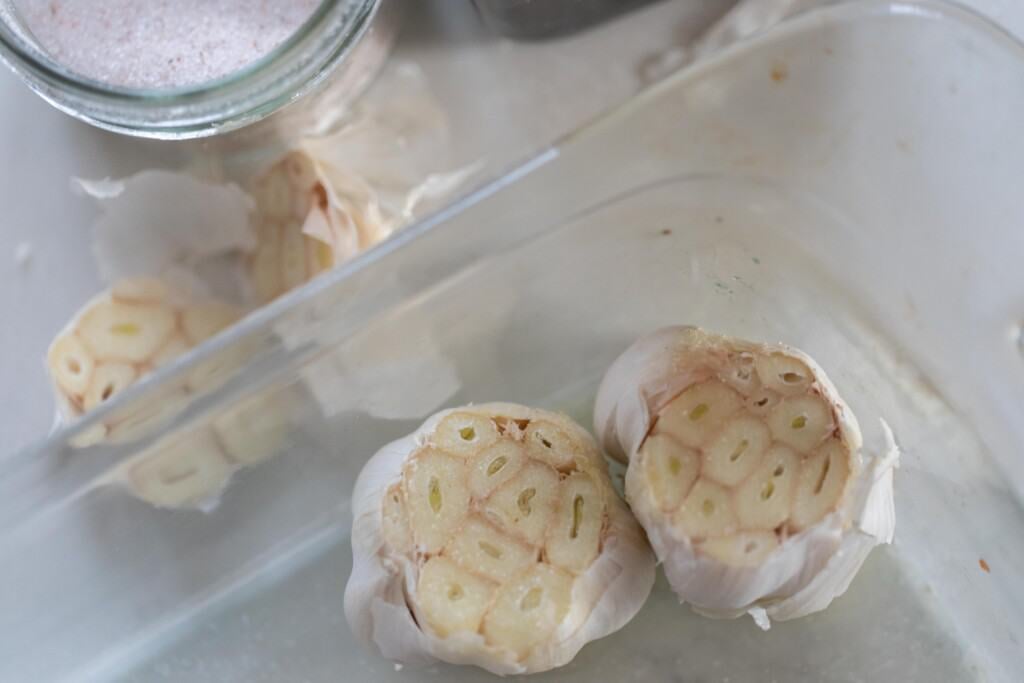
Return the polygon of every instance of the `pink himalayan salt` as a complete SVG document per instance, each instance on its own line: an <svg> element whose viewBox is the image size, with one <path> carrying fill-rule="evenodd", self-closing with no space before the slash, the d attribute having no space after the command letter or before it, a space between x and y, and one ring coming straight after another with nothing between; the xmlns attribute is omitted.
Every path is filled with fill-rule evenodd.
<svg viewBox="0 0 1024 683"><path fill-rule="evenodd" d="M310 17L319 4L319 0L16 0L16 5L26 24L41 45L53 59L75 73L110 85L159 89L195 85L228 75L266 55L290 36Z"/></svg>

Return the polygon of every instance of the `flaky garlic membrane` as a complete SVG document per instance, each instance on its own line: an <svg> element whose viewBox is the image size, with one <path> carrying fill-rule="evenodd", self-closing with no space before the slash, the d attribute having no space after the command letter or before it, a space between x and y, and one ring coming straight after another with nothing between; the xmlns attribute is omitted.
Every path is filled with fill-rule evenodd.
<svg viewBox="0 0 1024 683"><path fill-rule="evenodd" d="M885 422L886 453L865 456L857 421L821 368L803 352L778 344L758 344L682 326L664 328L638 340L615 361L602 381L595 404L595 430L604 449L628 465L625 483L626 496L680 600L705 615L730 618L749 613L762 628L768 628L771 619L786 620L821 610L846 589L873 546L891 542L894 529L892 474L899 452Z"/></svg>
<svg viewBox="0 0 1024 683"><path fill-rule="evenodd" d="M545 671L568 663L585 644L623 627L643 605L653 585L655 560L641 529L613 489L605 463L591 436L566 416L513 404L493 403L442 411L428 419L416 432L381 449L362 470L353 493L353 570L345 592L345 616L357 637L383 657L408 665L437 661L478 666L497 674L521 674Z"/></svg>

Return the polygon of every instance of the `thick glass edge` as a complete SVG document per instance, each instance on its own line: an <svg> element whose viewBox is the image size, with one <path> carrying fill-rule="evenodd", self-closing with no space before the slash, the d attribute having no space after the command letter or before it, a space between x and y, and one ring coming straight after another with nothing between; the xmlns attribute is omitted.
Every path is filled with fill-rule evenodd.
<svg viewBox="0 0 1024 683"><path fill-rule="evenodd" d="M496 175L440 209L340 267L309 282L248 315L236 325L210 339L173 362L141 380L83 418L62 426L43 439L5 456L0 453L0 466L9 467L49 452L61 452L70 440L140 399L152 395L162 386L183 380L187 373L218 354L267 329L301 305L311 303L326 292L334 290L390 254L403 248L443 225L447 221L558 158L562 149L598 133L605 127L626 116L664 90L680 87L704 73L729 63L762 46L789 39L793 36L826 28L830 22L847 21L873 16L917 16L939 21L953 21L982 32L1016 53L1024 68L1024 43L990 19L949 0L906 0L899 2L880 0L854 0L848 3L812 9L754 37L731 46L697 64L685 67L648 87L636 96L589 121L524 162ZM202 402L210 406L220 405L234 394L229 383L201 397ZM181 415L148 441L152 441L190 421L188 414L183 420ZM125 453L125 446L99 446L113 453Z"/></svg>

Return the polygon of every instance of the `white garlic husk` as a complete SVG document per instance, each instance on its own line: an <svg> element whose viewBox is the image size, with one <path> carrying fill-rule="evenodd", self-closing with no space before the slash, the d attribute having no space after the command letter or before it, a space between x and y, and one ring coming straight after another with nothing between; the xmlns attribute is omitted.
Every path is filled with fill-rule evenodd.
<svg viewBox="0 0 1024 683"><path fill-rule="evenodd" d="M727 618L749 613L763 629L773 620L792 619L824 609L846 590L873 546L891 542L894 530L892 474L900 454L887 424L881 423L887 445L881 453L864 454L858 422L822 369L804 353L784 345L751 343L685 326L663 328L636 341L613 363L602 381L595 404L595 429L603 449L628 464L625 496L650 541L678 598L704 615Z"/></svg>
<svg viewBox="0 0 1024 683"><path fill-rule="evenodd" d="M408 665L439 661L475 665L500 675L542 672L568 663L586 643L619 630L639 611L653 586L655 559L641 529L611 486L607 466L589 434L563 415L505 403L493 403L441 411L430 418L414 433L382 448L361 471L353 496L353 570L345 591L345 613L357 638L385 658ZM428 499L422 496L421 472L434 472L435 462L448 463L450 476L431 477ZM506 516L505 501L522 505L525 493L533 510ZM460 440L468 437L477 443L463 446ZM432 589L420 592L421 581ZM430 511L421 502L429 499Z"/></svg>

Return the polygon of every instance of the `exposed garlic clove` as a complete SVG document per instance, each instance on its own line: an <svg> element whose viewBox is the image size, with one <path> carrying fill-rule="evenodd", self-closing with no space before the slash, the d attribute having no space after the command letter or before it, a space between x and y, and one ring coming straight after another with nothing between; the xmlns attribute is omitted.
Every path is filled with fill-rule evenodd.
<svg viewBox="0 0 1024 683"><path fill-rule="evenodd" d="M532 544L539 543L552 519L554 506L557 499L559 479L557 472L547 465L534 461L524 467L518 475L497 489L483 504L483 509L500 527Z"/></svg>
<svg viewBox="0 0 1024 683"><path fill-rule="evenodd" d="M703 471L704 475L726 486L734 486L751 474L757 467L771 442L771 432L762 420L754 416L741 414L728 420L719 433L708 445L704 452Z"/></svg>
<svg viewBox="0 0 1024 683"><path fill-rule="evenodd" d="M463 569L444 557L434 557L427 561L421 570L417 593L420 597L419 604L429 626L438 636L443 637L460 632L474 633L479 628L486 609L492 598L496 585Z"/></svg>
<svg viewBox="0 0 1024 683"><path fill-rule="evenodd" d="M792 356L781 353L758 354L755 362L758 376L764 387L786 396L797 396L805 394L813 381L813 373L802 361Z"/></svg>
<svg viewBox="0 0 1024 683"><path fill-rule="evenodd" d="M677 509L699 476L701 465L699 453L683 446L672 437L666 434L656 434L647 439L640 451L640 462L643 466L647 481L656 502L661 509L667 512Z"/></svg>
<svg viewBox="0 0 1024 683"><path fill-rule="evenodd" d="M223 445L226 456L233 464L249 466L265 461L283 450L290 431L289 416L292 412L288 396L280 390L265 394L260 394L247 399L213 420L213 429Z"/></svg>
<svg viewBox="0 0 1024 683"><path fill-rule="evenodd" d="M462 456L468 456L474 454L481 448L489 446L497 441L499 436L497 426L490 418L473 413L457 412L447 416L439 423L432 438L433 443L439 448L449 453Z"/></svg>
<svg viewBox="0 0 1024 683"><path fill-rule="evenodd" d="M502 440L483 449L476 458L471 469L469 481L470 492L474 497L482 499L487 497L493 491L518 473L528 459L525 454L522 445L514 441Z"/></svg>
<svg viewBox="0 0 1024 683"><path fill-rule="evenodd" d="M463 461L446 453L430 449L417 455L406 472L404 487L410 510L410 521L416 545L425 553L439 552L447 542L449 537L462 523L468 511L469 494L467 488L467 471Z"/></svg>
<svg viewBox="0 0 1024 683"><path fill-rule="evenodd" d="M281 261L282 282L286 291L293 289L301 285L311 278L313 274L307 269L306 248L306 238L302 233L300 223L294 222L285 225L281 235L281 251L280 255Z"/></svg>
<svg viewBox="0 0 1024 683"><path fill-rule="evenodd" d="M173 298L173 293L159 280L151 278L142 277L119 280L111 286L110 295L113 300L125 303L140 303L161 305Z"/></svg>
<svg viewBox="0 0 1024 683"><path fill-rule="evenodd" d="M767 424L774 439L783 443L800 452L808 452L822 443L835 429L832 412L822 398L812 395L785 398L767 415Z"/></svg>
<svg viewBox="0 0 1024 683"><path fill-rule="evenodd" d="M762 563L778 548L779 544L776 534L770 531L746 531L727 536L707 539L700 546L701 552L727 565L738 567L756 567Z"/></svg>
<svg viewBox="0 0 1024 683"><path fill-rule="evenodd" d="M90 385L83 398L82 407L87 411L107 401L133 383L137 377L137 373L134 367L123 363L111 362L106 362L97 366L93 372Z"/></svg>
<svg viewBox="0 0 1024 683"><path fill-rule="evenodd" d="M109 423L105 437L112 443L125 443L139 440L144 437L153 435L168 424L170 420L184 410L188 402L188 396L183 392L170 387L155 394L148 395L133 403L128 414Z"/></svg>
<svg viewBox="0 0 1024 683"><path fill-rule="evenodd" d="M155 305L119 303L112 301L102 301L84 311L77 327L81 340L94 356L129 363L143 363L153 356L169 337L176 326L174 311Z"/></svg>
<svg viewBox="0 0 1024 683"><path fill-rule="evenodd" d="M688 537L698 539L733 533L737 529L738 523L732 500L731 492L718 484L706 479L700 479L694 485L674 517L674 522Z"/></svg>
<svg viewBox="0 0 1024 683"><path fill-rule="evenodd" d="M66 333L59 336L50 347L47 360L50 371L59 388L69 396L80 402L90 384L95 363L93 357L77 336L71 333Z"/></svg>
<svg viewBox="0 0 1024 683"><path fill-rule="evenodd" d="M830 439L802 463L796 487L795 497L789 524L798 531L817 523L836 508L847 486L850 473L849 456L846 450L838 439Z"/></svg>
<svg viewBox="0 0 1024 683"><path fill-rule="evenodd" d="M385 656L410 664L436 660L476 665L498 674L535 673L568 663L585 643L621 628L639 609L654 583L654 559L640 529L612 487L607 468L590 435L564 416L511 404L487 404L443 412L431 418L414 434L382 448L361 471L353 496L353 571L345 592L345 613L356 635ZM533 423L544 426L531 432L549 437L550 445L530 446L529 437ZM457 510L448 518L444 505L455 499ZM424 527L433 536L423 543ZM563 465L561 473L551 463Z"/></svg>
<svg viewBox="0 0 1024 683"><path fill-rule="evenodd" d="M669 434L685 445L694 448L702 446L717 430L725 419L741 408L742 400L735 391L719 381L712 380L692 387L686 390L665 407L655 425L655 434Z"/></svg>
<svg viewBox="0 0 1024 683"><path fill-rule="evenodd" d="M230 468L223 456L216 441L208 430L201 430L176 439L169 444L159 445L141 454L127 464L124 471L128 484L134 494L155 506L169 508L196 507L216 498L226 485L230 474Z"/></svg>
<svg viewBox="0 0 1024 683"><path fill-rule="evenodd" d="M769 414L779 403L782 399L781 395L773 390L762 387L744 399L744 405L747 411L752 414L763 417Z"/></svg>
<svg viewBox="0 0 1024 683"><path fill-rule="evenodd" d="M67 417L77 416L109 399L147 373L179 357L193 346L238 318L238 312L232 308L215 302L193 302L156 280L145 278L119 280L108 290L87 303L52 344L47 356L48 367L55 384L62 413ZM111 424L104 427L104 435L123 440L135 427ZM208 374L217 360L192 371L196 378ZM146 422L147 418L120 418L123 423Z"/></svg>
<svg viewBox="0 0 1024 683"><path fill-rule="evenodd" d="M567 572L541 564L537 564L500 588L494 603L484 618L483 632L489 644L515 652L520 657L525 656L530 648L548 639L569 610L572 577Z"/></svg>
<svg viewBox="0 0 1024 683"><path fill-rule="evenodd" d="M564 470L571 467L580 454L573 439L567 434L556 426L542 420L531 421L525 432L525 441L530 457L546 462L557 469Z"/></svg>
<svg viewBox="0 0 1024 683"><path fill-rule="evenodd" d="M561 484L559 498L553 521L546 538L545 553L549 562L571 572L581 572L591 565L599 553L600 536L605 520L605 506L601 487L588 472L578 471L568 476Z"/></svg>
<svg viewBox="0 0 1024 683"><path fill-rule="evenodd" d="M675 327L659 330L633 344L612 365L601 384L594 409L595 428L607 450L627 459L626 494L678 596L703 614L729 618L748 612L765 628L771 619L791 619L823 608L844 591L872 546L891 541L893 524L891 473L898 452L892 444L888 454L871 456L866 467L862 466L861 439L858 423L822 370L805 354L782 345L752 343L692 328ZM662 463L673 453L700 452L699 477L678 509L671 509L684 486L659 490L650 452L662 451ZM711 414L715 429L693 424ZM673 444L663 438L668 433L681 441Z"/></svg>
<svg viewBox="0 0 1024 683"><path fill-rule="evenodd" d="M187 307L181 313L181 325L186 338L190 344L194 346L211 337L233 324L239 319L240 315L236 308L223 304L213 302Z"/></svg>
<svg viewBox="0 0 1024 683"><path fill-rule="evenodd" d="M251 258L250 267L250 275L254 292L258 301L267 302L271 301L285 292L283 276L280 266L282 258L279 233L276 228L270 236L264 237Z"/></svg>
<svg viewBox="0 0 1024 683"><path fill-rule="evenodd" d="M192 348L192 344L187 340L183 334L174 334L154 355L150 361L152 368L158 368L171 362L183 355Z"/></svg>
<svg viewBox="0 0 1024 683"><path fill-rule="evenodd" d="M789 518L800 467L800 457L786 446L774 446L766 452L759 466L736 491L735 506L737 516L744 529L774 529L780 526Z"/></svg>
<svg viewBox="0 0 1024 683"><path fill-rule="evenodd" d="M754 354L748 352L736 353L720 374L721 379L745 398L749 398L765 390L756 369L756 360Z"/></svg>
<svg viewBox="0 0 1024 683"><path fill-rule="evenodd" d="M444 555L463 567L482 575L494 581L503 582L512 578L515 574L536 562L537 552L529 546L511 537L507 536L488 523L476 517L470 517L445 548Z"/></svg>
<svg viewBox="0 0 1024 683"><path fill-rule="evenodd" d="M284 221L290 218L292 213L292 188L288 176L276 164L265 174L256 180L252 193L255 197L259 214L266 219Z"/></svg>

